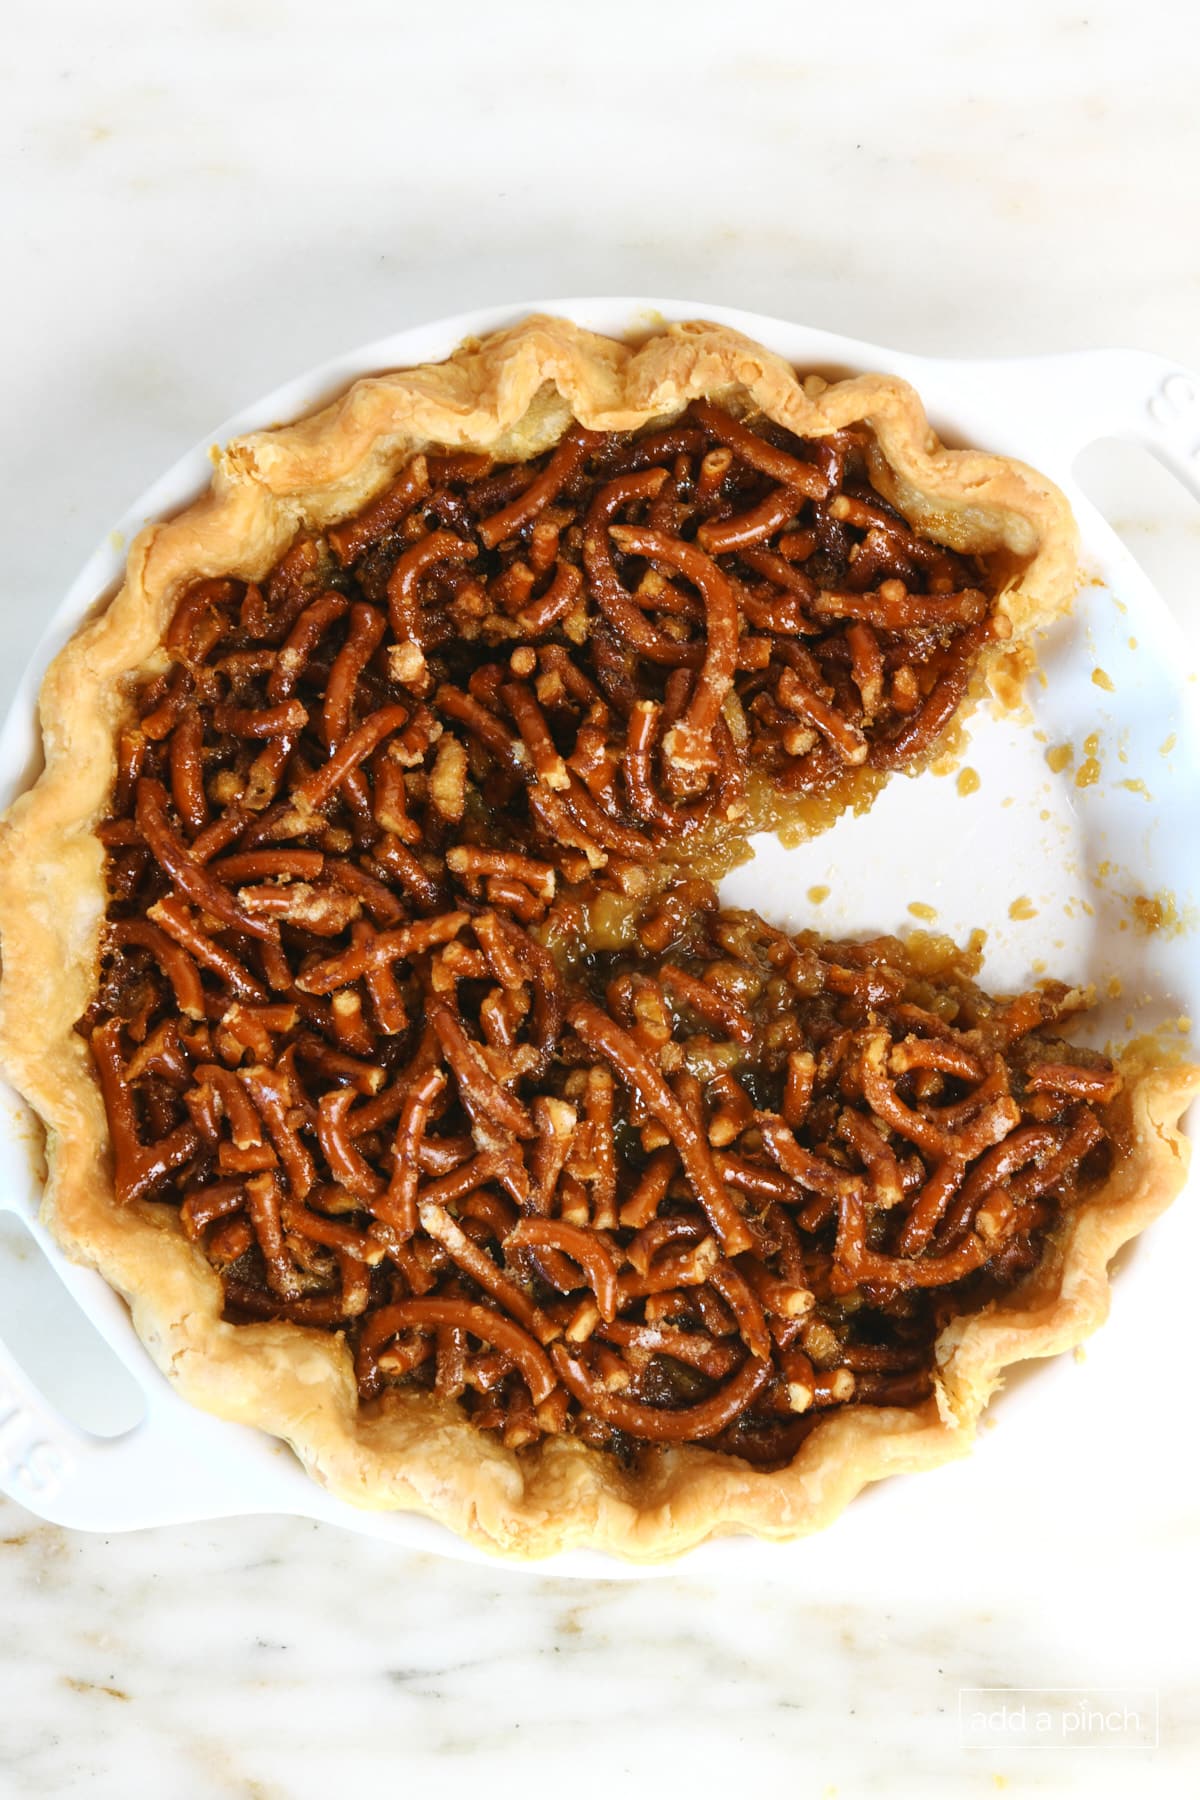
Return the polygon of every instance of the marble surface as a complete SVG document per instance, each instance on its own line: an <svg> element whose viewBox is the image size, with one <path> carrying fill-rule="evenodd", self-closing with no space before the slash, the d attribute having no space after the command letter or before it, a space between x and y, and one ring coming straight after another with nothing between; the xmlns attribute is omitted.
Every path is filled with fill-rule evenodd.
<svg viewBox="0 0 1200 1800"><path fill-rule="evenodd" d="M866 0L850 14L754 1L578 9L514 0L499 8L404 9L352 0L332 9L275 0L18 4L9 7L0 77L0 195L9 273L0 295L0 521L7 551L0 597L0 705L5 703L48 609L130 496L235 408L338 349L483 300L586 291L675 293L755 308L919 350L988 355L1130 342L1200 367L1200 248L1191 229L1200 125L1194 102L1200 32L1183 7L1015 1L1002 11ZM1109 1424L1113 1454L1141 1460L1151 1501L1135 1520L1115 1519L1112 1556L1093 1572L1073 1565L1071 1528L1039 1485L1053 1555L1032 1568L1007 1554L1004 1520L989 1519L970 1568L907 1569L899 1531L895 1588L814 1604L800 1556L783 1554L723 1581L681 1573L637 1584L568 1582L405 1555L387 1545L298 1520L233 1520L102 1538L66 1533L0 1504L0 1795L304 1796L382 1778L453 1795L786 1789L800 1796L1045 1794L1187 1796L1200 1784L1194 1644L1179 1628L1180 1601L1200 1571L1200 1530L1184 1451L1163 1459L1156 1421L1105 1420L1096 1392L1082 1404L1091 1434ZM964 1729L960 1689L1116 1683L1129 1707L1157 1702L1158 1745L1018 1749L1000 1727L981 1749ZM1194 628L1197 509L1130 450L1087 457L1089 489ZM825 1593L837 1533L820 1543Z"/></svg>
<svg viewBox="0 0 1200 1800"><path fill-rule="evenodd" d="M1103 1588L1065 1618L1053 1583L1036 1599L998 1551L992 1582L964 1601L952 1570L930 1570L928 1605L898 1611L884 1594L841 1606L813 1606L800 1582L764 1576L729 1587L678 1575L636 1584L563 1582L412 1557L323 1526L266 1520L154 1531L115 1541L74 1537L0 1509L0 1582L6 1625L0 1656L0 1793L27 1796L165 1794L196 1800L285 1800L394 1775L406 1790L524 1800L531 1793L786 1793L832 1800L907 1793L940 1800L1011 1794L1193 1795L1198 1703L1186 1670L1166 1663L1174 1594L1161 1563L1131 1560L1105 1573ZM959 1690L1120 1679L1130 1698L1157 1693L1159 1750L965 1748ZM1111 1642L1101 1648L1115 1612L1138 1644L1135 1679Z"/></svg>

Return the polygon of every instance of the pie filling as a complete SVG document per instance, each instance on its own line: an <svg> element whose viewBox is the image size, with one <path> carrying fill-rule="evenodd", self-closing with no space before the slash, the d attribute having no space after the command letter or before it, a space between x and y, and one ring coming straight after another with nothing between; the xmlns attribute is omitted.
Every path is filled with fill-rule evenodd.
<svg viewBox="0 0 1200 1800"><path fill-rule="evenodd" d="M762 824L819 824L943 742L988 644L1007 635L987 569L914 533L871 483L874 449L864 429L809 442L699 403L672 424L626 437L574 428L540 461L503 465L473 454L419 454L361 515L294 543L264 582L202 578L187 588L122 736L106 843L110 907L97 998L78 1027L90 1039L110 1122L118 1201L169 1203L221 1276L231 1322L280 1318L347 1336L365 1404L400 1386L430 1390L515 1450L562 1431L627 1457L646 1443L695 1441L766 1467L780 1465L831 1408L916 1405L932 1393L935 1339L949 1319L980 1308L1037 1265L1052 1227L1103 1179L1113 1155L1118 1072L1056 1034L1080 997L1055 984L1000 1002L975 987L973 956L934 940L829 944L720 907L709 879Z"/></svg>

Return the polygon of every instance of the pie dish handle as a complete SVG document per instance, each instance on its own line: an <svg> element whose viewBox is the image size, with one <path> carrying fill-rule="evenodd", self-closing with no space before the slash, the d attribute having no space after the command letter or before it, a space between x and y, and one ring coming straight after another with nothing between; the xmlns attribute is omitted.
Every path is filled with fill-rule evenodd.
<svg viewBox="0 0 1200 1800"><path fill-rule="evenodd" d="M976 376L981 399L985 394L994 406L999 392L1005 396L1014 415L1019 404L1023 447L1049 473L1065 476L1080 453L1098 439L1109 437L1137 443L1147 450L1200 501L1200 375L1156 353L1114 348L958 366L968 390Z"/></svg>
<svg viewBox="0 0 1200 1800"><path fill-rule="evenodd" d="M153 1367L142 1372L141 1382L146 1404L142 1420L120 1436L101 1437L81 1429L46 1399L0 1334L0 1492L50 1523L74 1529L109 1532L253 1513L313 1513L312 1501L297 1489L305 1479L285 1447L247 1428L216 1419L183 1402Z"/></svg>
<svg viewBox="0 0 1200 1800"><path fill-rule="evenodd" d="M49 1522L74 1529L113 1531L257 1512L312 1512L309 1484L286 1448L263 1434L210 1416L180 1399L136 1337L125 1305L94 1271L58 1266L68 1292L60 1297L62 1306L78 1305L139 1388L144 1405L141 1420L119 1435L103 1437L81 1428L47 1397L25 1368L0 1326L0 1493ZM0 1210L13 1213L41 1248L42 1231L24 1207L0 1195Z"/></svg>

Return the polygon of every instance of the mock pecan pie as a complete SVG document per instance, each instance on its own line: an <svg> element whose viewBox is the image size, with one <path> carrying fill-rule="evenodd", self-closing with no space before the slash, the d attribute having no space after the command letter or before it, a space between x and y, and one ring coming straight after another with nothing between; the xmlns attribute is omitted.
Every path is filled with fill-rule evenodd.
<svg viewBox="0 0 1200 1800"><path fill-rule="evenodd" d="M1072 531L1060 496L1021 465L937 446L909 389L881 377L804 385L759 348L716 328L678 327L635 353L544 320L429 368L361 384L325 416L230 447L210 498L139 542L123 594L63 655L47 682L47 773L9 818L1 879L6 1061L51 1128L51 1217L60 1236L120 1286L162 1363L200 1403L280 1432L335 1489L371 1504L412 1506L517 1553L580 1541L655 1556L732 1527L785 1536L820 1524L872 1476L955 1454L1005 1363L1074 1341L1103 1314L1108 1255L1171 1198L1183 1168L1176 1122L1193 1072L1111 1061L1062 1037L1087 998L1056 983L1001 1001L977 988L973 956L934 939L834 944L722 909L711 881L764 825L811 832L938 752L988 678L1019 663L1032 624L1067 600Z"/></svg>

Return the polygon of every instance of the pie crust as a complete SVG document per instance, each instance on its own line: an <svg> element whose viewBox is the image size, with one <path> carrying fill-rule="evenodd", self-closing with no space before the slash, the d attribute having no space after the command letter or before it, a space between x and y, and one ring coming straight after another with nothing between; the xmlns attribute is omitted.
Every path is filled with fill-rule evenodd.
<svg viewBox="0 0 1200 1800"><path fill-rule="evenodd" d="M171 522L151 525L133 543L124 587L54 661L40 696L46 770L8 812L0 839L1 1055L5 1071L46 1125L48 1176L44 1218L69 1254L96 1267L130 1304L136 1329L163 1370L191 1403L285 1438L317 1480L354 1505L421 1512L490 1550L528 1558L579 1545L647 1561L674 1555L714 1535L744 1531L782 1540L825 1526L867 1482L965 1454L981 1412L1009 1364L1078 1344L1107 1314L1110 1258L1167 1206L1184 1181L1187 1148L1177 1121L1200 1084L1200 1071L1132 1052L1123 1060L1126 1149L1103 1188L1059 1224L1039 1265L1002 1302L955 1320L938 1339L936 1397L914 1408L861 1406L821 1421L787 1469L764 1472L695 1444L642 1454L635 1470L565 1434L516 1454L472 1427L458 1408L412 1388L392 1392L371 1417L360 1411L351 1359L342 1339L287 1323L226 1324L220 1277L161 1205L115 1205L107 1119L89 1049L73 1027L93 997L106 902L103 847L93 830L107 809L115 765L114 744L135 681L165 666L161 642L183 583L201 574L263 577L301 527L320 528L361 508L415 450L432 443L521 461L553 445L573 418L593 429L622 432L677 415L695 397L713 397L736 412L756 410L805 437L868 421L880 456L871 476L914 526L959 551L998 556L1009 572L1000 603L1019 641L1071 603L1075 531L1065 500L1049 482L1020 463L939 444L911 387L887 375L802 383L782 360L732 331L697 322L668 328L635 349L541 317L458 351L448 362L360 381L330 407L295 425L238 439L218 456L211 491Z"/></svg>

